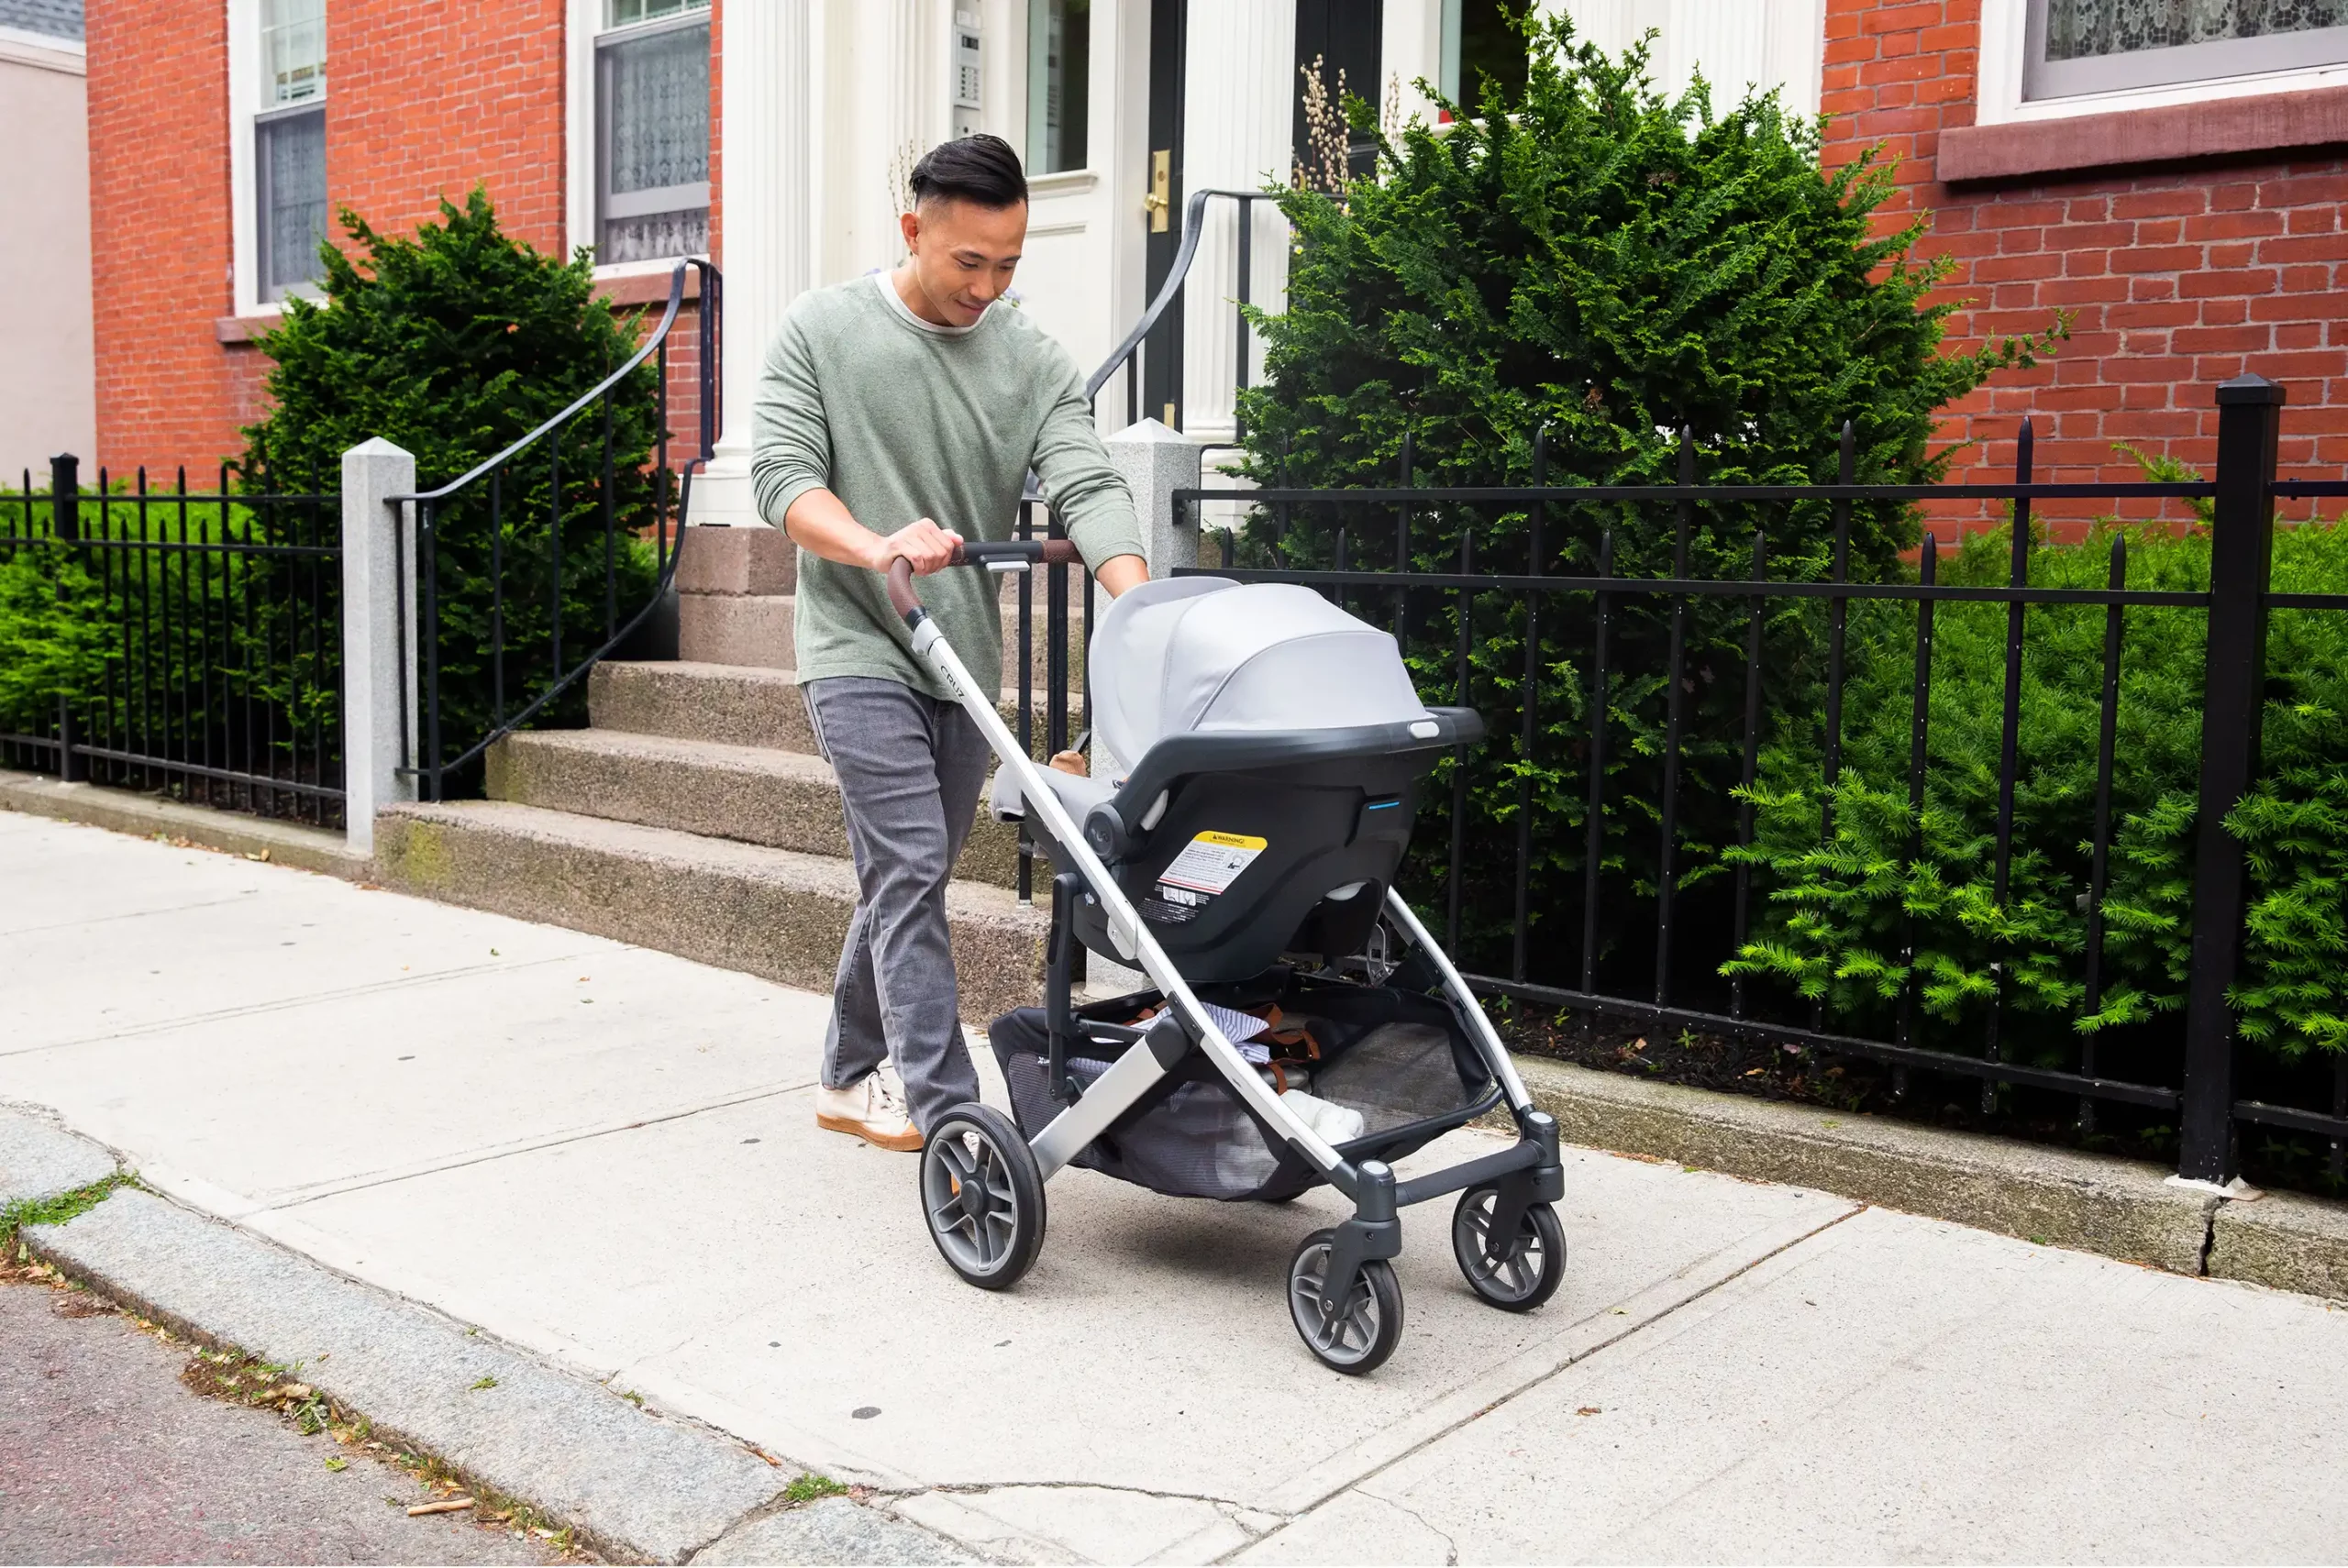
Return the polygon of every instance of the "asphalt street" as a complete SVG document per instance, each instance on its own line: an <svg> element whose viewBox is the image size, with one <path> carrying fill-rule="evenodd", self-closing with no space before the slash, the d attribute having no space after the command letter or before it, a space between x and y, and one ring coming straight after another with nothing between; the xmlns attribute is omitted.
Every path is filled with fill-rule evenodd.
<svg viewBox="0 0 2348 1568"><path fill-rule="evenodd" d="M285 1417L194 1393L179 1381L192 1352L146 1333L86 1294L17 1279L0 1286L0 1562L15 1563L150 1562L414 1563L549 1563L559 1555L543 1544L451 1515L408 1518L404 1509L431 1495L407 1472L319 1435L303 1436Z"/></svg>

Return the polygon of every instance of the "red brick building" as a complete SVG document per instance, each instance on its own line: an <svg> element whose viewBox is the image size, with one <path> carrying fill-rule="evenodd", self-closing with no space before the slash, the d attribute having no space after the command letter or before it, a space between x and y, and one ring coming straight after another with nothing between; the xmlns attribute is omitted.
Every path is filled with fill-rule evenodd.
<svg viewBox="0 0 2348 1568"><path fill-rule="evenodd" d="M770 0L725 34L725 0L90 0L87 42L100 461L212 464L259 412L262 359L251 345L329 207L347 205L396 232L481 182L514 234L553 254L593 244L607 290L640 301L662 292L674 254L725 250L723 87L728 60L740 82L726 406L748 408L747 370L792 293L895 259L893 190L907 152L965 129L996 130L1026 150L1036 187L1023 307L1091 364L1134 320L1172 248L1153 227L1154 170L1170 163L1171 187L1249 185L1289 162L1295 55L1335 51L1362 81L1458 81L1462 39L1492 23L1493 0ZM2348 0L1721 0L1717 8L1645 0L1544 0L1610 48L1659 27L1656 69L1668 91L1698 71L1727 93L1750 81L1826 113L1829 168L1879 144L1901 159L1888 225L1930 213L1924 253L1951 257L1955 342L2043 329L2068 311L2071 337L2036 370L2004 373L1954 411L1944 436L1971 442L1956 477L2010 474L2018 419L2035 417L2042 474L2137 478L2115 443L2209 463L2214 382L2248 368L2287 383L2286 462L2348 462L2348 237L2339 215L2348 173ZM1228 428L1234 248L1228 211L1213 208L1177 355L1157 355L1141 403L1205 435ZM745 432L729 426L706 495L721 510L744 508ZM1255 299L1278 298L1277 219L1255 245Z"/></svg>
<svg viewBox="0 0 2348 1568"><path fill-rule="evenodd" d="M460 201L475 183L487 187L507 231L549 255L586 242L569 206L574 160L565 131L575 63L566 58L568 0L233 0L224 7L145 0L95 0L89 6L90 134L99 461L115 467L185 463L201 469L242 448L238 427L260 415L267 362L252 340L275 321L277 298L301 282L271 276L271 262L306 268L311 237L346 205L384 232L404 232L434 215L442 193ZM714 163L720 71L711 0L613 0L643 15L642 29L698 32L708 103L701 133ZM308 159L319 187L272 257L266 243L272 158L298 166ZM665 299L670 264L660 260L606 269L605 292L623 301ZM689 333L672 361L680 427L691 427L692 370ZM704 171L706 225L718 223L714 180ZM298 203L280 199L280 218Z"/></svg>
<svg viewBox="0 0 2348 1568"><path fill-rule="evenodd" d="M2143 35L2075 41L2070 61L2109 72L2066 82L2046 69L2048 17L2099 22L2186 6L2118 0L1828 0L1820 107L1831 116L1825 162L1836 167L1879 143L1902 158L1887 224L1930 213L1923 253L1955 259L1946 294L1974 302L1951 322L1958 343L2043 329L2060 310L2071 313L2070 337L2048 363L1999 376L1956 408L1944 433L1979 444L1951 477L1986 480L2012 474L2019 420L2033 417L2041 478L2084 480L2142 478L2116 443L2206 466L2214 459L2214 384L2248 370L2286 383L2283 463L2348 465L2348 232L2341 220L2348 165L2348 25L2144 48ZM2193 9L2348 24L2348 6L2237 3Z"/></svg>

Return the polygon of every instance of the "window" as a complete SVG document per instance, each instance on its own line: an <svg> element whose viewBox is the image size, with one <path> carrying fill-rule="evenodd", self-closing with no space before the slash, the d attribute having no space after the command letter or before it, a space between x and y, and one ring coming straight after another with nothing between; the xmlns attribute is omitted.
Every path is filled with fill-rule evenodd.
<svg viewBox="0 0 2348 1568"><path fill-rule="evenodd" d="M1443 0L1443 32L1439 87L1444 96L1473 111L1480 100L1480 79L1489 76L1501 88L1504 102L1513 103L1523 95L1529 69L1528 39L1521 29L1525 5L1520 0Z"/></svg>
<svg viewBox="0 0 2348 1568"><path fill-rule="evenodd" d="M273 302L316 282L320 274L318 248L327 232L327 193L324 97L327 62L324 0L264 0L261 11L262 111L255 116L255 217L258 299Z"/></svg>
<svg viewBox="0 0 2348 1568"><path fill-rule="evenodd" d="M709 0L606 0L604 29L596 39L596 252L604 263L660 259L706 252L709 242L710 54Z"/></svg>
<svg viewBox="0 0 2348 1568"><path fill-rule="evenodd" d="M1027 169L1032 175L1081 170L1087 166L1087 124L1089 116L1090 0L1029 0Z"/></svg>
<svg viewBox="0 0 2348 1568"><path fill-rule="evenodd" d="M2023 69L2022 99L2042 100L2348 63L2348 0L2030 0Z"/></svg>

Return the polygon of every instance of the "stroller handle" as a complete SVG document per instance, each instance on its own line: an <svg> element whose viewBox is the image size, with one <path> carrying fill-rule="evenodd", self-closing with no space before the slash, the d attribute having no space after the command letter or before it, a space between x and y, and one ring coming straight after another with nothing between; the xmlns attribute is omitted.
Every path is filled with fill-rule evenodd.
<svg viewBox="0 0 2348 1568"><path fill-rule="evenodd" d="M1023 570L1035 564L1056 565L1080 564L1081 557L1073 542L1066 539L1039 540L967 541L957 547L947 564L957 566L991 566L997 563L1010 563L1012 569ZM891 561L885 576L892 608L911 626L918 626L925 615L914 587L914 574L910 563L901 555Z"/></svg>

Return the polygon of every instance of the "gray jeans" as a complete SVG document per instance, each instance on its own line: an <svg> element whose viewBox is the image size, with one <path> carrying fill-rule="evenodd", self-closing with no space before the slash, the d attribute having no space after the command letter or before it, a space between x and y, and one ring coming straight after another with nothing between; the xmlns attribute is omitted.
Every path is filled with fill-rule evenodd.
<svg viewBox="0 0 2348 1568"><path fill-rule="evenodd" d="M965 712L892 680L843 676L815 680L802 687L817 745L837 776L859 890L835 981L834 1005L822 1072L826 1087L850 1087L892 1057L905 1084L914 1121L925 1132L952 1106L980 1098L977 1077L961 1036L944 895L953 867L969 831L991 753Z"/></svg>

